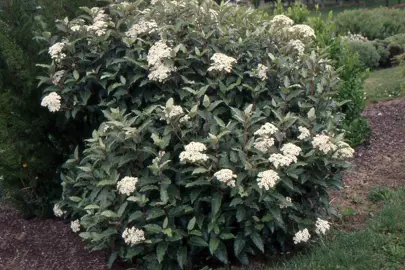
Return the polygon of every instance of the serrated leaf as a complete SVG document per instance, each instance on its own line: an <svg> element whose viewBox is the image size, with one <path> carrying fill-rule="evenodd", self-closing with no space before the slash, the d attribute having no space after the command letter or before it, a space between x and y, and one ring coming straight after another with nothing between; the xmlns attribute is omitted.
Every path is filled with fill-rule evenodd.
<svg viewBox="0 0 405 270"><path fill-rule="evenodd" d="M182 270L184 268L187 264L187 247L186 247L183 246L179 248L177 252L177 261Z"/></svg>
<svg viewBox="0 0 405 270"><path fill-rule="evenodd" d="M258 233L256 232L255 232L251 234L250 237L252 241L261 252L264 253L264 245L262 239Z"/></svg>
<svg viewBox="0 0 405 270"><path fill-rule="evenodd" d="M207 247L208 245L208 244L203 238L195 236L194 236L190 238L189 243L190 245L194 246L203 247Z"/></svg>
<svg viewBox="0 0 405 270"><path fill-rule="evenodd" d="M209 243L209 248L212 255L214 254L217 249L219 245L220 241L219 239L215 237L211 237Z"/></svg>
<svg viewBox="0 0 405 270"><path fill-rule="evenodd" d="M168 248L168 243L166 242L162 242L158 244L156 250L157 257L159 264L162 263L163 260L165 255Z"/></svg>
<svg viewBox="0 0 405 270"><path fill-rule="evenodd" d="M244 248L246 243L244 239L242 239L239 235L238 238L235 239L234 244L234 255L237 256L241 253Z"/></svg>
<svg viewBox="0 0 405 270"><path fill-rule="evenodd" d="M220 242L214 254L222 263L227 264L228 264L228 256L226 246L221 242Z"/></svg>

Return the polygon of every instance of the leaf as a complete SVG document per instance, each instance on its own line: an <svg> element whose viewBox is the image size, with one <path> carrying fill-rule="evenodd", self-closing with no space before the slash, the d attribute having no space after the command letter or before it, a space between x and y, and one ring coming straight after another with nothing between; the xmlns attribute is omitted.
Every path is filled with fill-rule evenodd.
<svg viewBox="0 0 405 270"><path fill-rule="evenodd" d="M76 196L73 196L69 197L70 200L74 202L79 202L83 199L81 198Z"/></svg>
<svg viewBox="0 0 405 270"><path fill-rule="evenodd" d="M186 184L186 188L191 187L198 186L211 185L211 184L208 180L204 179L199 179L201 180L197 180L193 182Z"/></svg>
<svg viewBox="0 0 405 270"><path fill-rule="evenodd" d="M231 233L222 233L220 236L221 239L226 240L235 238L235 236Z"/></svg>
<svg viewBox="0 0 405 270"><path fill-rule="evenodd" d="M183 246L179 248L177 252L177 260L181 269L184 269L184 265L185 267L187 263L187 247L185 247Z"/></svg>
<svg viewBox="0 0 405 270"><path fill-rule="evenodd" d="M315 110L315 108L311 108L307 114L309 120L312 121L316 119Z"/></svg>
<svg viewBox="0 0 405 270"><path fill-rule="evenodd" d="M129 216L128 221L129 222L136 220L137 220L143 216L143 213L141 211L137 211L133 213Z"/></svg>
<svg viewBox="0 0 405 270"><path fill-rule="evenodd" d="M147 220L149 220L157 218L162 216L165 215L165 211L162 209L158 208L154 207L156 208L152 208L151 212L149 214L146 219Z"/></svg>
<svg viewBox="0 0 405 270"><path fill-rule="evenodd" d="M200 237L194 236L190 238L189 243L190 245L194 246L203 247L207 247L208 245L206 241Z"/></svg>
<svg viewBox="0 0 405 270"><path fill-rule="evenodd" d="M159 264L161 264L163 260L165 255L168 248L168 243L166 242L162 242L158 244L156 250L157 257Z"/></svg>
<svg viewBox="0 0 405 270"><path fill-rule="evenodd" d="M217 249L219 245L220 241L219 239L215 237L211 237L209 243L209 248L212 255L214 254Z"/></svg>
<svg viewBox="0 0 405 270"><path fill-rule="evenodd" d="M222 263L227 264L228 264L228 256L226 246L221 242L220 242L216 251L214 254Z"/></svg>
<svg viewBox="0 0 405 270"><path fill-rule="evenodd" d="M108 265L108 269L111 269L113 264L115 261L117 257L118 253L119 252L115 251L114 252L113 251L109 257L107 267Z"/></svg>
<svg viewBox="0 0 405 270"><path fill-rule="evenodd" d="M194 227L196 222L196 217L193 217L189 222L187 228L189 231L193 230Z"/></svg>
<svg viewBox="0 0 405 270"><path fill-rule="evenodd" d="M264 253L264 246L261 236L256 232L255 232L251 234L250 237L253 242L259 250L263 253Z"/></svg>
<svg viewBox="0 0 405 270"><path fill-rule="evenodd" d="M99 209L100 207L100 206L93 204L89 204L91 205L87 205L84 209L84 210Z"/></svg>
<svg viewBox="0 0 405 270"><path fill-rule="evenodd" d="M117 213L118 217L121 217L125 210L128 204L128 202L124 202L120 207Z"/></svg>
<svg viewBox="0 0 405 270"><path fill-rule="evenodd" d="M222 196L222 194L218 192L216 192L212 197L211 205L212 209L212 217L215 217L217 214L221 206Z"/></svg>
<svg viewBox="0 0 405 270"><path fill-rule="evenodd" d="M101 186L112 185L116 185L116 181L114 180L104 180L100 181L98 184L97 182L97 186Z"/></svg>
<svg viewBox="0 0 405 270"><path fill-rule="evenodd" d="M235 239L234 244L234 255L237 256L241 253L244 248L246 243L244 239L239 236L237 236L239 237Z"/></svg>
<svg viewBox="0 0 405 270"><path fill-rule="evenodd" d="M194 169L192 173L193 175L198 174L204 173L208 171L208 170L202 167L200 167L195 169Z"/></svg>
<svg viewBox="0 0 405 270"><path fill-rule="evenodd" d="M103 211L100 215L110 218L117 217L117 214L114 212L110 210L107 210Z"/></svg>
<svg viewBox="0 0 405 270"><path fill-rule="evenodd" d="M147 231L151 233L155 233L155 234L163 232L162 231L162 229L159 225L155 224L148 224L142 227L146 228L144 229Z"/></svg>
<svg viewBox="0 0 405 270"><path fill-rule="evenodd" d="M79 80L80 76L77 70L74 70L73 75L74 78L77 82Z"/></svg>
<svg viewBox="0 0 405 270"><path fill-rule="evenodd" d="M203 106L206 108L210 106L210 100L208 96L206 95L204 95L203 102Z"/></svg>

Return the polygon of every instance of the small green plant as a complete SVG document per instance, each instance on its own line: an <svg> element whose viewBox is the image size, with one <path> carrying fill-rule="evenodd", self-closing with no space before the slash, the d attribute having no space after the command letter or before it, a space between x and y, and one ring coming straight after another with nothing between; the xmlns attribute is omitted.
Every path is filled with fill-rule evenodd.
<svg viewBox="0 0 405 270"><path fill-rule="evenodd" d="M390 189L387 187L379 187L371 190L368 195L369 200L373 202L387 201L391 200L393 195L391 189Z"/></svg>

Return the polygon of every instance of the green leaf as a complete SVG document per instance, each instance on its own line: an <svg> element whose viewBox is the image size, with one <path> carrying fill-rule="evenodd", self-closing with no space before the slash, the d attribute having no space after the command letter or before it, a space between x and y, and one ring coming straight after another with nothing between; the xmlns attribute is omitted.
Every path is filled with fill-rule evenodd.
<svg viewBox="0 0 405 270"><path fill-rule="evenodd" d="M76 196L73 196L69 197L70 200L74 202L79 202L83 199L81 198Z"/></svg>
<svg viewBox="0 0 405 270"><path fill-rule="evenodd" d="M107 267L108 265L108 269L111 269L113 264L115 261L118 255L118 251L114 251L114 253L113 251L109 257Z"/></svg>
<svg viewBox="0 0 405 270"><path fill-rule="evenodd" d="M203 106L206 108L210 106L210 100L208 96L206 95L204 95L203 102Z"/></svg>
<svg viewBox="0 0 405 270"><path fill-rule="evenodd" d="M117 213L118 217L121 217L125 210L128 204L128 202L124 202L123 205L122 203Z"/></svg>
<svg viewBox="0 0 405 270"><path fill-rule="evenodd" d="M115 185L116 185L116 181L114 180L103 180L99 182L98 181L97 186Z"/></svg>
<svg viewBox="0 0 405 270"><path fill-rule="evenodd" d="M226 246L221 242L220 242L217 249L216 250L214 254L222 263L227 264L228 264L228 256Z"/></svg>
<svg viewBox="0 0 405 270"><path fill-rule="evenodd" d="M129 222L136 220L137 220L143 216L143 213L141 211L137 211L133 213L129 216L128 221Z"/></svg>
<svg viewBox="0 0 405 270"><path fill-rule="evenodd" d="M157 257L159 264L161 264L167 251L168 247L168 243L166 242L162 242L158 244L156 250Z"/></svg>
<svg viewBox="0 0 405 270"><path fill-rule="evenodd" d="M212 255L214 254L217 249L219 245L220 241L219 239L215 237L211 237L209 243L209 248Z"/></svg>
<svg viewBox="0 0 405 270"><path fill-rule="evenodd" d="M315 108L311 108L307 114L309 120L312 121L316 119L315 110Z"/></svg>
<svg viewBox="0 0 405 270"><path fill-rule="evenodd" d="M196 217L193 217L189 222L187 228L189 231L193 230L194 227L196 222Z"/></svg>
<svg viewBox="0 0 405 270"><path fill-rule="evenodd" d="M208 171L208 170L202 167L200 167L195 169L194 169L192 173L193 175L198 174L204 173Z"/></svg>
<svg viewBox="0 0 405 270"><path fill-rule="evenodd" d="M157 218L162 216L165 215L165 211L164 210L160 208L154 207L149 214L146 219L147 220L149 220Z"/></svg>
<svg viewBox="0 0 405 270"><path fill-rule="evenodd" d="M219 237L224 240L232 239L236 237L231 233L221 233Z"/></svg>
<svg viewBox="0 0 405 270"><path fill-rule="evenodd" d="M178 263L182 270L187 264L187 247L182 246L182 247L179 248L177 252L177 259Z"/></svg>
<svg viewBox="0 0 405 270"><path fill-rule="evenodd" d="M200 237L194 236L190 238L189 243L190 245L194 246L203 247L207 247L208 245L208 243L203 239Z"/></svg>
<svg viewBox="0 0 405 270"><path fill-rule="evenodd" d="M250 237L253 242L259 250L263 253L264 253L264 246L261 236L256 232L255 232L251 234Z"/></svg>
<svg viewBox="0 0 405 270"><path fill-rule="evenodd" d="M162 229L159 225L155 224L148 224L144 226L145 230L149 232L149 233L153 233L155 234L163 232L162 231Z"/></svg>
<svg viewBox="0 0 405 270"><path fill-rule="evenodd" d="M117 217L117 214L114 212L110 210L106 210L104 211L99 215L101 215L109 218L113 218Z"/></svg>
<svg viewBox="0 0 405 270"><path fill-rule="evenodd" d="M208 180L204 179L199 179L201 180L197 180L193 182L186 184L186 188L191 187L198 186L211 185L211 184Z"/></svg>
<svg viewBox="0 0 405 270"><path fill-rule="evenodd" d="M244 239L239 236L237 236L239 237L235 239L234 244L234 255L237 256L241 253L244 248L246 243Z"/></svg>
<svg viewBox="0 0 405 270"><path fill-rule="evenodd" d="M77 82L79 80L80 76L77 70L74 70L73 75L74 78Z"/></svg>
<svg viewBox="0 0 405 270"><path fill-rule="evenodd" d="M222 196L222 194L218 192L216 192L212 197L211 203L212 211L212 217L215 217L217 214L221 206Z"/></svg>
<svg viewBox="0 0 405 270"><path fill-rule="evenodd" d="M100 207L100 206L93 204L89 204L91 205L87 205L84 209L84 210L99 209Z"/></svg>

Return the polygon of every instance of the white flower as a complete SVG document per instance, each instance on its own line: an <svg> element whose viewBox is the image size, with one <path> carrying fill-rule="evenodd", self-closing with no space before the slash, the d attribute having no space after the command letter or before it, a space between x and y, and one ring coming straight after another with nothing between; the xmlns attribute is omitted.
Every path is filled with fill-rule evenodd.
<svg viewBox="0 0 405 270"><path fill-rule="evenodd" d="M143 230L138 229L134 227L133 227L129 229L127 228L125 229L122 235L122 237L127 245L133 246L142 242L145 241L145 235Z"/></svg>
<svg viewBox="0 0 405 270"><path fill-rule="evenodd" d="M60 110L61 106L61 97L55 92L53 92L49 94L42 99L41 106L46 107L48 108L50 112L55 112Z"/></svg>
<svg viewBox="0 0 405 270"><path fill-rule="evenodd" d="M298 52L296 53L299 55L300 55L304 54L305 48L304 42L303 44L302 41L298 40L290 40L288 44L286 45L289 47Z"/></svg>
<svg viewBox="0 0 405 270"><path fill-rule="evenodd" d="M263 81L267 80L268 78L267 71L268 73L268 67L262 64L258 64L257 70L255 72L255 76Z"/></svg>
<svg viewBox="0 0 405 270"><path fill-rule="evenodd" d="M63 51L66 45L66 42L58 42L54 44L49 48L48 52L53 60L57 63L59 63L68 56Z"/></svg>
<svg viewBox="0 0 405 270"><path fill-rule="evenodd" d="M281 204L278 206L282 209L286 208L289 206L287 205ZM287 202L292 203L292 201L290 197L287 197L285 198Z"/></svg>
<svg viewBox="0 0 405 270"><path fill-rule="evenodd" d="M151 0L151 4L154 5L162 0Z"/></svg>
<svg viewBox="0 0 405 270"><path fill-rule="evenodd" d="M280 179L277 173L278 172L276 172L272 170L265 170L267 171L260 172L258 175L257 181L260 188L265 188L263 189L268 190L276 185L276 181Z"/></svg>
<svg viewBox="0 0 405 270"><path fill-rule="evenodd" d="M117 182L117 189L120 194L125 194L128 196L133 192L136 190L136 185L138 181L138 178L134 177L129 177L127 176Z"/></svg>
<svg viewBox="0 0 405 270"><path fill-rule="evenodd" d="M192 163L203 162L208 160L208 155L201 153L206 150L206 146L204 144L197 142L192 142L185 146L185 151L181 152L179 157L181 162L187 162Z"/></svg>
<svg viewBox="0 0 405 270"><path fill-rule="evenodd" d="M155 31L157 27L157 25L156 21L153 20L149 21L145 21L141 20L141 21L133 25L132 26L125 34L128 37L133 39L140 35L147 34L149 34Z"/></svg>
<svg viewBox="0 0 405 270"><path fill-rule="evenodd" d="M233 171L229 169L221 169L221 170L216 172L214 175L220 182L222 182L231 187L235 187L236 182L233 180L237 178L237 175L233 173Z"/></svg>
<svg viewBox="0 0 405 270"><path fill-rule="evenodd" d="M330 229L330 225L328 221L317 218L316 225L315 223L316 228L315 232L318 234L324 234Z"/></svg>
<svg viewBox="0 0 405 270"><path fill-rule="evenodd" d="M331 138L329 136L322 134L317 134L313 139L312 143L313 147L318 149L324 153L327 154L332 151L336 150L336 145L331 142Z"/></svg>
<svg viewBox="0 0 405 270"><path fill-rule="evenodd" d="M292 36L293 38L298 39L305 43L307 43L314 39L316 36L315 37L315 32L310 26L302 24L298 24L289 28L288 31Z"/></svg>
<svg viewBox="0 0 405 270"><path fill-rule="evenodd" d="M280 166L281 167L288 166L292 164L297 162L297 158L296 156L288 155L277 154L279 153L275 154L272 154L268 160L273 163L274 167L277 168Z"/></svg>
<svg viewBox="0 0 405 270"><path fill-rule="evenodd" d="M207 149L205 145L203 143L197 142L193 142L189 143L189 144L185 146L185 150L191 152L202 152L206 150Z"/></svg>
<svg viewBox="0 0 405 270"><path fill-rule="evenodd" d="M149 68L150 73L149 73L148 77L150 80L162 82L170 76L171 72L175 71L176 69L170 59L173 58L174 50L166 45L166 42L161 40L155 43L149 50L147 57Z"/></svg>
<svg viewBox="0 0 405 270"><path fill-rule="evenodd" d="M267 138L266 137L262 138L256 139L254 143L253 144L254 148L255 148L260 151L264 153L270 150L270 149L274 144L274 139L272 138Z"/></svg>
<svg viewBox="0 0 405 270"><path fill-rule="evenodd" d="M213 61L213 64L208 69L208 71L224 71L228 73L230 73L232 70L232 64L236 63L237 62L235 58L227 56L227 55L220 53L213 53L215 54L211 57L211 61Z"/></svg>
<svg viewBox="0 0 405 270"><path fill-rule="evenodd" d="M180 118L179 122L182 123L188 122L191 118L189 115L184 115L184 116Z"/></svg>
<svg viewBox="0 0 405 270"><path fill-rule="evenodd" d="M110 127L106 124L105 123L103 130L104 133L106 133Z"/></svg>
<svg viewBox="0 0 405 270"><path fill-rule="evenodd" d="M171 119L180 115L183 114L183 110L181 106L175 105L176 106L172 106L170 109L168 108L165 109L165 117L168 124L169 124Z"/></svg>
<svg viewBox="0 0 405 270"><path fill-rule="evenodd" d="M301 242L307 242L310 238L311 237L307 229L303 229L305 230L298 231L295 235L293 239L295 245L296 244L297 244Z"/></svg>
<svg viewBox="0 0 405 270"><path fill-rule="evenodd" d="M300 152L301 152L301 148L291 143L287 143L283 145L281 149L280 149L283 154L287 156L292 156L296 157L299 156Z"/></svg>
<svg viewBox="0 0 405 270"><path fill-rule="evenodd" d="M76 220L71 222L71 226L70 226L73 232L75 232L75 233L80 231L80 223L78 219Z"/></svg>
<svg viewBox="0 0 405 270"><path fill-rule="evenodd" d="M53 208L54 215L57 217L61 217L65 212L66 214L66 212L62 210L59 204L55 204Z"/></svg>
<svg viewBox="0 0 405 270"><path fill-rule="evenodd" d="M277 132L278 130L279 129L272 124L270 123L266 123L260 127L255 133L254 131L254 135L263 136L269 136Z"/></svg>
<svg viewBox="0 0 405 270"><path fill-rule="evenodd" d="M93 24L89 26L87 26L87 31L91 32L98 36L102 36L105 35L108 29L108 22L112 20L111 19L108 15L104 13L105 11L99 8L92 8L91 11L92 11L93 19Z"/></svg>
<svg viewBox="0 0 405 270"><path fill-rule="evenodd" d="M56 72L55 72L53 76L52 77L52 82L54 85L58 85L63 76L64 76L65 70L60 70Z"/></svg>
<svg viewBox="0 0 405 270"><path fill-rule="evenodd" d="M299 127L298 128L299 132L300 130L300 134L297 138L300 140L303 140L309 137L310 137L310 131L306 128L301 126Z"/></svg>
<svg viewBox="0 0 405 270"><path fill-rule="evenodd" d="M270 22L271 26L270 30L273 31L279 31L291 26L294 24L294 21L288 17L284 15L277 15L273 17L273 18Z"/></svg>
<svg viewBox="0 0 405 270"><path fill-rule="evenodd" d="M81 25L74 25L70 27L70 29L72 32L76 32L80 31L81 27Z"/></svg>
<svg viewBox="0 0 405 270"><path fill-rule="evenodd" d="M335 146L339 149L333 154L333 158L339 159L343 159L352 158L354 154L355 150L352 148L346 143L342 141L338 141Z"/></svg>

